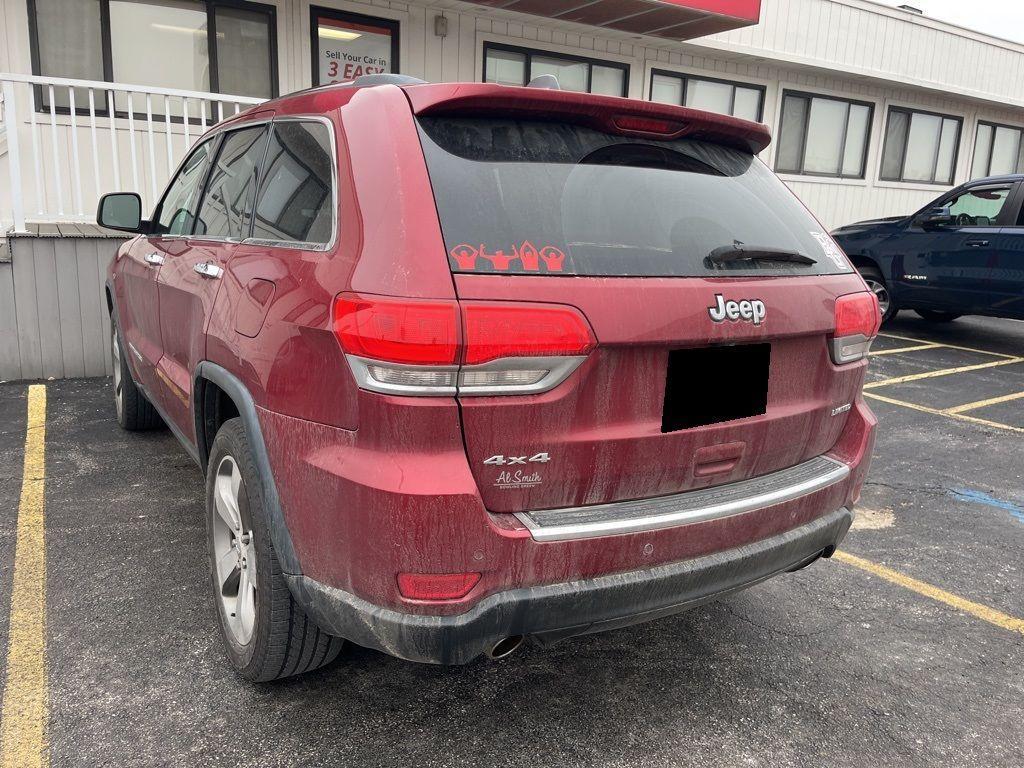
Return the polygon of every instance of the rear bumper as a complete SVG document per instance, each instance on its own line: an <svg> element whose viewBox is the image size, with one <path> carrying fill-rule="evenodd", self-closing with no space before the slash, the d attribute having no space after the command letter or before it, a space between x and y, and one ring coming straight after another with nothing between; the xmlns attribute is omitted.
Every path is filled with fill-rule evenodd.
<svg viewBox="0 0 1024 768"><path fill-rule="evenodd" d="M675 614L720 596L746 588L779 573L802 566L819 555L830 555L843 539L854 517L844 506L788 531L731 549L655 567L561 583L511 589L487 596L463 614L446 616L410 614L372 604L352 594L300 575L286 576L293 593L318 624L328 632L407 660L456 665L469 662L501 639L515 635L531 635L543 639L553 639L617 628Z"/></svg>

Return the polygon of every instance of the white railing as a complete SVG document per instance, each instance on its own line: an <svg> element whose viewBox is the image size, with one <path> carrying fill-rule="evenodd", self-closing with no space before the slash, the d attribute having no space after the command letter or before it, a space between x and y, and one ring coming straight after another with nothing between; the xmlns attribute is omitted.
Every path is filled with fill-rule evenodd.
<svg viewBox="0 0 1024 768"><path fill-rule="evenodd" d="M0 234L13 225L14 231L26 232L26 222L87 222L93 219L98 198L107 191L134 191L142 195L144 212L151 210L165 183L186 151L211 125L263 100L257 98L73 79L0 73L0 89L3 131L0 135L0 167L7 164L8 190L0 182Z"/></svg>

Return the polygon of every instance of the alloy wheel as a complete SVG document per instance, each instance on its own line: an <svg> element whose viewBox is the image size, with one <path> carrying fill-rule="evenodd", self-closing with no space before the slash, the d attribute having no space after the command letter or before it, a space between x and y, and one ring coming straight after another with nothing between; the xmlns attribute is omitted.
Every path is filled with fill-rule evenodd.
<svg viewBox="0 0 1024 768"><path fill-rule="evenodd" d="M870 276L863 276L868 287L875 295L878 301L881 316L885 318L889 312L890 304L890 299L888 290L885 284Z"/></svg>
<svg viewBox="0 0 1024 768"><path fill-rule="evenodd" d="M253 638L256 614L256 555L253 531L244 527L241 508L244 488L239 466L231 455L222 458L217 468L214 483L213 545L218 593L226 628L238 645L246 645Z"/></svg>
<svg viewBox="0 0 1024 768"><path fill-rule="evenodd" d="M114 396L116 409L118 418L122 419L124 407L121 352L116 329L112 333L112 355L113 377Z"/></svg>

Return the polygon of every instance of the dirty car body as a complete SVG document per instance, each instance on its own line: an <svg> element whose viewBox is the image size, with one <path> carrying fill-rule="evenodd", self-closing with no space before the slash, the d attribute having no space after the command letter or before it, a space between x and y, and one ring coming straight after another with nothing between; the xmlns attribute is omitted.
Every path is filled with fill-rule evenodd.
<svg viewBox="0 0 1024 768"><path fill-rule="evenodd" d="M268 528L280 575L305 619L325 633L417 662L460 663L513 648L522 637L552 640L663 617L830 555L848 530L870 459L875 421L861 395L870 340L878 330L877 306L860 277L815 220L755 156L769 141L764 126L685 108L576 93L485 84L386 84L320 88L272 101L216 126L181 167L201 179L168 210L159 208L110 266L109 299L130 377L205 471L214 474L217 431L234 418L244 427Z"/></svg>

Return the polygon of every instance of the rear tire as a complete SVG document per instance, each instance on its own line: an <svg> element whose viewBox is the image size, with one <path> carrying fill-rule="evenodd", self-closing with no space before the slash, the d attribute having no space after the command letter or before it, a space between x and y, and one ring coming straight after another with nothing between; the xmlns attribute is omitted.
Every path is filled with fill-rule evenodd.
<svg viewBox="0 0 1024 768"><path fill-rule="evenodd" d="M878 300L882 323L889 321L898 312L898 308L892 299L890 290L880 270L873 267L858 267L858 271Z"/></svg>
<svg viewBox="0 0 1024 768"><path fill-rule="evenodd" d="M323 632L295 601L284 579L271 539L264 504L260 474L254 461L241 418L232 418L222 425L212 445L207 472L207 533L210 568L218 620L229 660L241 676L255 682L266 682L314 670L333 661L341 650L344 640Z"/></svg>
<svg viewBox="0 0 1024 768"><path fill-rule="evenodd" d="M919 309L914 311L923 319L929 322L938 323L949 323L962 316L957 313L923 309Z"/></svg>
<svg viewBox="0 0 1024 768"><path fill-rule="evenodd" d="M163 421L156 410L133 380L130 369L123 353L120 337L116 324L111 321L111 348L112 354L114 397L118 423L126 431L141 431L154 429L163 426Z"/></svg>

